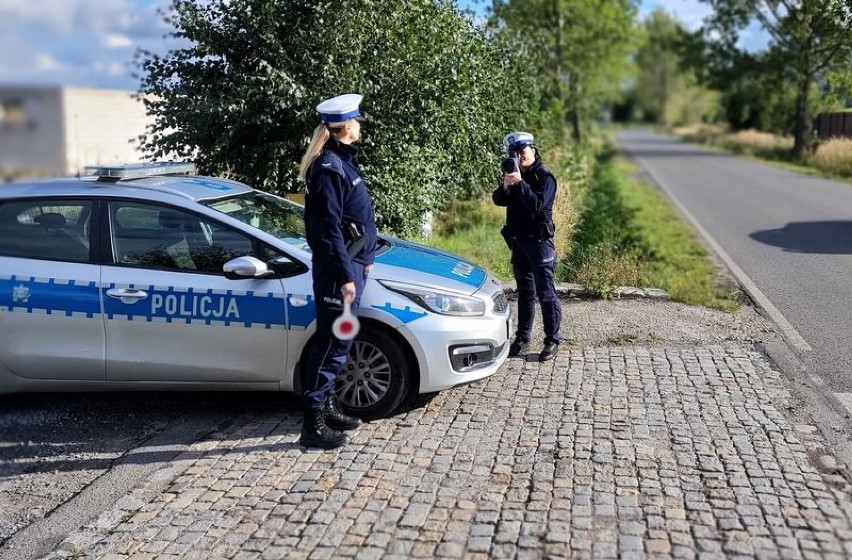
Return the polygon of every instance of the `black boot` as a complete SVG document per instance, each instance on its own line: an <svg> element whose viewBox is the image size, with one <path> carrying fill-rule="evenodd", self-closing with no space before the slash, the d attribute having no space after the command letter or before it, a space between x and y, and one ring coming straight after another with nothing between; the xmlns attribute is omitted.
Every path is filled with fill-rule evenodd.
<svg viewBox="0 0 852 560"><path fill-rule="evenodd" d="M339 401L335 395L328 396L324 410L324 418L327 426L336 430L351 430L361 425L361 420L355 417L349 416L344 413L340 407Z"/></svg>
<svg viewBox="0 0 852 560"><path fill-rule="evenodd" d="M509 358L516 357L526 350L528 343L520 338L516 337L510 346L510 349L508 355Z"/></svg>
<svg viewBox="0 0 852 560"><path fill-rule="evenodd" d="M323 408L314 408L310 407L305 409L302 429L299 442L302 446L309 447L320 447L326 449L338 448L347 442L347 436L342 432L334 430L327 426L325 421Z"/></svg>
<svg viewBox="0 0 852 560"><path fill-rule="evenodd" d="M558 352L558 343L550 341L552 342L546 342L542 350L539 355L539 361L542 362L548 361L554 359L554 358Z"/></svg>

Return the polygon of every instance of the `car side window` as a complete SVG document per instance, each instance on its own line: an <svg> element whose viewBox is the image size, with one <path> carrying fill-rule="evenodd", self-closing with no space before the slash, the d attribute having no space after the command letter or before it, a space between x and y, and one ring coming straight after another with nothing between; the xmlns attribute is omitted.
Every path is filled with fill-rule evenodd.
<svg viewBox="0 0 852 560"><path fill-rule="evenodd" d="M0 202L0 255L14 257L57 260L76 262L87 262L90 258L89 223L92 211L92 201L31 199Z"/></svg>
<svg viewBox="0 0 852 560"><path fill-rule="evenodd" d="M223 265L233 258L253 254L252 240L240 232L179 209L151 204L115 201L110 203L112 241L115 263L146 268L217 274L223 274Z"/></svg>
<svg viewBox="0 0 852 560"><path fill-rule="evenodd" d="M305 265L283 253L277 249L265 244L261 245L261 255L259 258L265 262L271 270L275 271L279 275L283 277L293 276L309 270Z"/></svg>

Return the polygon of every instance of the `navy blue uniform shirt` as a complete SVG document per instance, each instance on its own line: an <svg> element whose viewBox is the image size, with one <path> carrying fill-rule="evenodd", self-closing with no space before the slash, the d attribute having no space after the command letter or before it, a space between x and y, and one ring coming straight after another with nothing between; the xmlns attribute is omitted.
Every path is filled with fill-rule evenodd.
<svg viewBox="0 0 852 560"><path fill-rule="evenodd" d="M312 251L313 277L330 277L341 284L356 280L351 261L364 265L373 265L377 243L377 230L370 197L357 161L358 149L354 146L341 143L330 137L321 154L312 164L307 173L307 190L305 200L305 220L307 240ZM356 255L349 255L344 234L344 223L355 224L367 239Z"/></svg>
<svg viewBox="0 0 852 560"><path fill-rule="evenodd" d="M507 207L506 224L510 233L515 236L537 236L540 231L540 224L552 222L552 209L556 191L556 180L550 170L542 164L540 157L537 152L535 162L526 170L521 171L521 181L515 185L507 186L499 185L492 195L493 202L499 206Z"/></svg>

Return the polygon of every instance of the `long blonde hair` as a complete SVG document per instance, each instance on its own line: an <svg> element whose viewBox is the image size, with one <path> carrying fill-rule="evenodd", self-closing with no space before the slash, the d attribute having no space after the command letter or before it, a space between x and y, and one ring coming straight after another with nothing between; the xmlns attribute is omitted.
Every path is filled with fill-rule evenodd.
<svg viewBox="0 0 852 560"><path fill-rule="evenodd" d="M315 128L309 145L301 160L300 166L299 177L302 180L306 180L308 170L313 162L321 153L325 145L333 132L336 136L341 131L337 130L332 131L332 128L342 128L346 121L339 123L322 123Z"/></svg>

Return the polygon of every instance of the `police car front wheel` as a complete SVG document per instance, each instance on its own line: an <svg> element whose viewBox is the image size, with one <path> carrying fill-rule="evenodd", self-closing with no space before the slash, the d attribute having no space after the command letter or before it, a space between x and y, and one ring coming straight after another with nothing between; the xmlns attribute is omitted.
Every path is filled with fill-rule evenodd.
<svg viewBox="0 0 852 560"><path fill-rule="evenodd" d="M346 363L338 376L336 390L338 399L346 413L365 419L373 419L387 416L397 408L406 396L409 389L408 360L404 351L396 340L386 333L378 329L365 327L354 341Z"/></svg>

